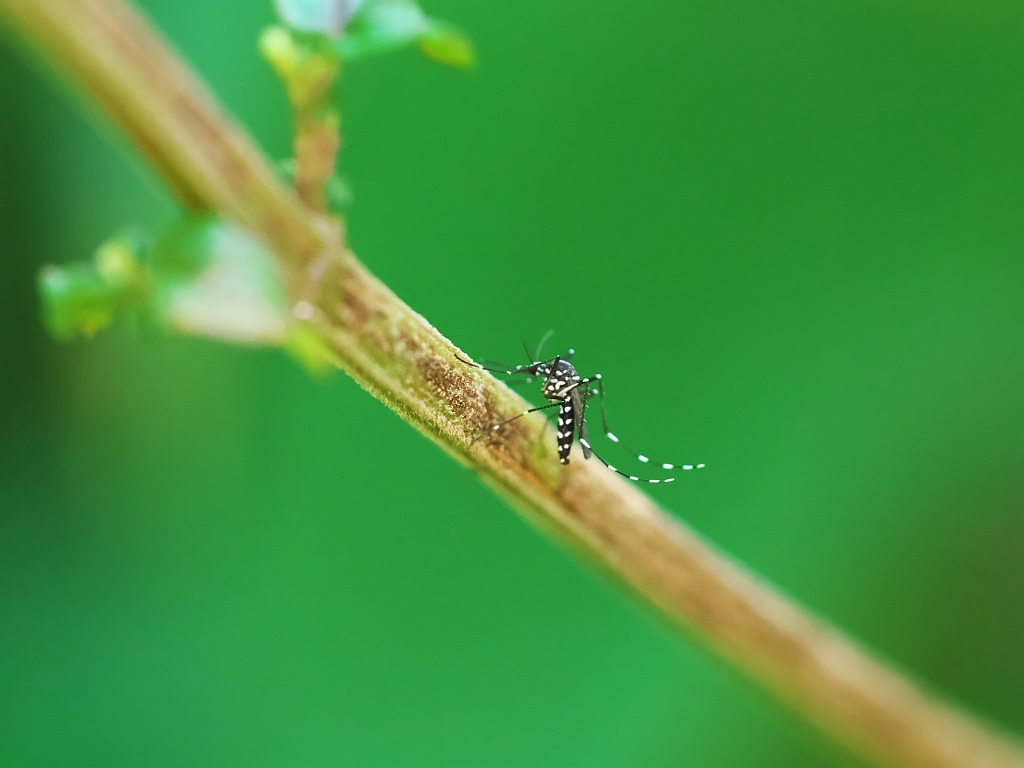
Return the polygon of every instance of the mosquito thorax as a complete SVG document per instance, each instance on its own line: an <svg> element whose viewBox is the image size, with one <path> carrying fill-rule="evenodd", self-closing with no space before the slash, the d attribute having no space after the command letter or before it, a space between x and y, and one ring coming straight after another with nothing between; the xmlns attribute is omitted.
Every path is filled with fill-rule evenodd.
<svg viewBox="0 0 1024 768"><path fill-rule="evenodd" d="M542 394L548 399L559 400L565 397L566 392L579 384L581 378L572 364L567 360L557 360L557 364L552 366L544 365L542 369L538 369L538 373L546 378Z"/></svg>

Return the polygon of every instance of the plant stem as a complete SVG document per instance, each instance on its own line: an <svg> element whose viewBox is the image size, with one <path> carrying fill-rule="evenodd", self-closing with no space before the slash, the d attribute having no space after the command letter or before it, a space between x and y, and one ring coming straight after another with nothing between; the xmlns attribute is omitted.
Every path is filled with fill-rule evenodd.
<svg viewBox="0 0 1024 768"><path fill-rule="evenodd" d="M308 207L323 214L327 208L325 186L334 174L337 153L340 148L340 114L332 103L331 91L341 72L341 58L327 45L307 39L301 43L285 28L275 25L264 30L260 38L259 46L264 56L282 79L293 113L295 127L294 138L296 169L294 183L299 198Z"/></svg>
<svg viewBox="0 0 1024 768"><path fill-rule="evenodd" d="M910 768L1024 768L1024 753L1007 737L938 699L715 550L684 525L658 509L648 497L594 461L577 461L563 468L536 437L542 420L519 419L494 443L469 441L490 423L526 409L525 402L487 374L457 361L455 347L366 270L346 247L339 224L307 208L276 180L265 157L221 108L193 72L133 8L119 0L0 0L0 14L77 86L91 93L145 154L187 206L214 209L258 234L276 253L292 294L294 320L316 334L342 367L363 386L467 467L549 534L607 568L674 621L859 754L880 764Z"/></svg>

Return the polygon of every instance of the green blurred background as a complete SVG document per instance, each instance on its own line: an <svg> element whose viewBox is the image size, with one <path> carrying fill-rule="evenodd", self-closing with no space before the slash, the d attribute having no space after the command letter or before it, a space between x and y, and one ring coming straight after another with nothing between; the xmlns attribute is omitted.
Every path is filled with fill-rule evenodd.
<svg viewBox="0 0 1024 768"><path fill-rule="evenodd" d="M481 66L468 76L435 66L412 51L352 65L346 75L343 169L355 191L350 237L366 264L470 354L518 362L522 345L555 328L550 348L575 346L582 371L604 373L614 431L666 460L707 461L708 469L652 491L665 506L785 590L947 694L1020 733L1024 725L1024 5L1006 0L692 0L669 2L427 0L426 10L467 28L481 51ZM284 355L186 339L141 340L115 329L91 343L57 344L42 331L33 277L41 264L81 259L126 222L156 227L174 214L171 198L109 127L86 118L46 74L5 44L0 64L0 763L18 766L861 766L740 676L531 529L468 473L342 375L316 382ZM147 0L147 10L275 158L289 154L289 117L280 87L254 48L258 31L273 19L269 0Z"/></svg>

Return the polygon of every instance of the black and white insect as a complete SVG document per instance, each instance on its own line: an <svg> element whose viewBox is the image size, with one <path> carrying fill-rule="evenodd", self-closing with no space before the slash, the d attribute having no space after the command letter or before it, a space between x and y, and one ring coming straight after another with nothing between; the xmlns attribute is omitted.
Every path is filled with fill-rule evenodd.
<svg viewBox="0 0 1024 768"><path fill-rule="evenodd" d="M569 465L572 443L577 436L586 460L593 455L609 469L633 481L652 483L667 483L675 481L674 477L660 479L642 478L616 468L595 452L588 438L585 421L586 408L589 398L597 396L600 400L603 432L611 441L618 444L642 463L658 465L665 470L691 470L704 468L705 464L677 464L655 461L628 448L608 429L605 406L602 374L582 378L571 362L575 350L570 349L567 353L545 360L509 369L487 367L459 358L461 362L485 370L510 376L525 375L527 384L535 378L542 379L542 394L549 404L528 409L509 419L493 425L476 438L473 443L530 413L559 407L556 435L559 459L562 464Z"/></svg>

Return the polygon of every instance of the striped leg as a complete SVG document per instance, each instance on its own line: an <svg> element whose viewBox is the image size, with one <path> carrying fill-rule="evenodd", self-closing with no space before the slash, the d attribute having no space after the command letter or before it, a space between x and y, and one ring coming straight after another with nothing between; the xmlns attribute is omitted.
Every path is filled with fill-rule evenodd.
<svg viewBox="0 0 1024 768"><path fill-rule="evenodd" d="M610 470L632 481L654 484L661 483L670 483L675 481L676 477L670 477L662 479L645 478L631 475L613 466L602 457L585 441L581 440L584 445L591 453L595 457Z"/></svg>
<svg viewBox="0 0 1024 768"><path fill-rule="evenodd" d="M706 464L684 464L678 465L665 462L654 461L648 457L633 450L621 442L617 436L610 431L607 424L602 376L598 374L581 382L596 381L598 386L598 395L600 399L603 431L610 440L618 444L629 453L643 463L655 464L666 470L679 469L686 471L704 468ZM647 482L659 482L658 480L646 480L638 478L623 472L610 465L602 458L595 453L599 460L607 466L627 478ZM584 410L591 393L588 387L585 391L583 402ZM662 482L672 482L674 478L659 481ZM593 449L587 444L587 448Z"/></svg>
<svg viewBox="0 0 1024 768"><path fill-rule="evenodd" d="M511 418L497 424L485 430L470 443L470 447L486 435L496 431L502 427L530 413L531 413L556 407L560 403L551 403L547 405L528 409Z"/></svg>

